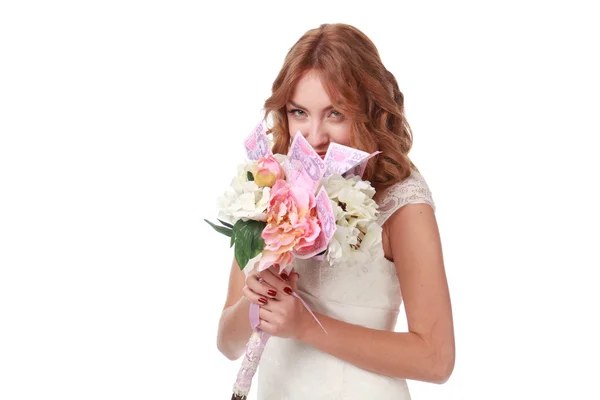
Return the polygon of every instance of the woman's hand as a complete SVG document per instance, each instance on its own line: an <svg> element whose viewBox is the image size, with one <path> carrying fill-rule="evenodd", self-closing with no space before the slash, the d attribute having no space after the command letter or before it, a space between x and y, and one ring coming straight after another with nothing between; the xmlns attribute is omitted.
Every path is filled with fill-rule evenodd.
<svg viewBox="0 0 600 400"><path fill-rule="evenodd" d="M297 282L299 275L293 271L289 277L284 273L280 276L276 273L277 267L259 272L251 272L246 279L246 285L243 290L244 297L260 306L258 328L274 336L285 338L292 338L297 339L307 327L309 322L306 317L312 318L299 299L292 295L292 291L297 291Z"/></svg>

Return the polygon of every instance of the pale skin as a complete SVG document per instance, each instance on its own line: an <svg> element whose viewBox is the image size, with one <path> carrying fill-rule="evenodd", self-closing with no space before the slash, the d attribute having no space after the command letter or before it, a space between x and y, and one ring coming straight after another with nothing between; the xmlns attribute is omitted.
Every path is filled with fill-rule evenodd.
<svg viewBox="0 0 600 400"><path fill-rule="evenodd" d="M234 261L231 270L227 298L219 325L218 349L232 361L242 356L248 339L252 332L248 317L250 302L260 304L260 328L274 336L295 339L369 371L384 375L435 383L445 383L453 371L455 359L455 343L451 303L444 264L439 230L433 209L427 204L410 204L400 208L384 223L382 238L385 257L394 262L401 287L408 327L408 332L379 331L340 321L319 313L314 313L328 333L325 333L297 298L287 293L286 290L296 290L298 273L279 276L278 269L271 269L246 275ZM288 120L291 137L300 130L314 148L323 155L331 141L347 145L349 141L350 122L331 107L331 102L318 76L308 73L299 81L288 106Z"/></svg>

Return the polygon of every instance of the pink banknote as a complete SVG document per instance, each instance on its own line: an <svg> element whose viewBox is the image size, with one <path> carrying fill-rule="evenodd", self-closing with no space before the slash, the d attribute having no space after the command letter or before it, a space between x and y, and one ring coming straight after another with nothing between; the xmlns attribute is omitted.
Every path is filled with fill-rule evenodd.
<svg viewBox="0 0 600 400"><path fill-rule="evenodd" d="M325 176L336 174L342 175L361 164L369 157L369 153L346 146L336 143L331 143L324 158L325 168Z"/></svg>
<svg viewBox="0 0 600 400"><path fill-rule="evenodd" d="M246 149L247 155L250 160L257 160L262 157L272 154L269 145L264 124L261 121L247 137L244 141L244 144Z"/></svg>
<svg viewBox="0 0 600 400"><path fill-rule="evenodd" d="M315 183L312 178L308 174L305 169L301 161L287 158L283 163L283 167L287 181L294 186L298 186L306 188L313 193L315 188Z"/></svg>
<svg viewBox="0 0 600 400"><path fill-rule="evenodd" d="M294 176L290 177L292 181L291 184L296 179L302 177L302 179L311 179L313 192L317 188L325 172L325 163L300 132L298 132L293 139L288 155L291 166L294 171L297 171Z"/></svg>
<svg viewBox="0 0 600 400"><path fill-rule="evenodd" d="M316 197L317 214L321 224L323 232L326 238L327 244L333 236L336 230L335 215L332 208L330 200L326 191L323 186L321 187Z"/></svg>
<svg viewBox="0 0 600 400"><path fill-rule="evenodd" d="M369 154L366 158L362 160L357 164L352 167L347 171L342 174L342 176L347 177L352 175L356 175L357 176L362 177L366 168L368 160L375 156L376 155L381 153L381 151L376 151L376 152Z"/></svg>

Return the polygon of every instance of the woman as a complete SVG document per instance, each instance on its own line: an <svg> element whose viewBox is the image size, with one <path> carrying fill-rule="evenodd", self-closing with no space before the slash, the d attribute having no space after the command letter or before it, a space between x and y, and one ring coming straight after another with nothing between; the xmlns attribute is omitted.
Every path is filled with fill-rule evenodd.
<svg viewBox="0 0 600 400"><path fill-rule="evenodd" d="M378 256L366 265L352 265L345 268L332 268L324 261L296 259L291 276L277 274L278 270L272 269L245 275L234 262L232 266L227 299L219 325L218 346L221 352L232 360L240 357L251 333L248 317L250 301L260 305L260 328L272 335L263 353L258 373L258 395L260 400L303 399L410 399L406 379L444 383L453 371L455 350L451 305L434 205L428 186L408 157L412 142L411 130L403 114L403 96L393 75L384 68L375 45L357 28L343 24L326 24L305 33L290 50L272 88L272 95L265 103L266 116L273 119L274 153L287 153L292 135L300 131L319 154L324 155L330 143L336 142L371 153L380 150L381 154L370 160L363 177L375 187L380 213L378 221L382 227L382 245ZM408 332L394 332L401 302L405 304ZM294 289L309 305L325 329L325 333L297 298L289 295Z"/></svg>

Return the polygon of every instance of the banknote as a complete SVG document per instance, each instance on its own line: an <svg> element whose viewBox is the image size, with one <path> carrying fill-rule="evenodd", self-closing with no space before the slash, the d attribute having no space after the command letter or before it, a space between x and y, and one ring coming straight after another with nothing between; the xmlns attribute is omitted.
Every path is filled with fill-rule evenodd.
<svg viewBox="0 0 600 400"><path fill-rule="evenodd" d="M336 228L335 215L332 208L330 200L326 191L324 187L321 187L316 197L317 214L321 224L323 232L328 243L333 236L335 232Z"/></svg>
<svg viewBox="0 0 600 400"><path fill-rule="evenodd" d="M257 160L262 157L272 154L269 145L264 124L261 121L247 137L244 141L244 144L246 149L247 155L250 160Z"/></svg>
<svg viewBox="0 0 600 400"><path fill-rule="evenodd" d="M336 174L342 175L352 169L361 164L366 159L369 157L369 153L346 146L336 143L331 143L324 158L325 168L325 176Z"/></svg>
<svg viewBox="0 0 600 400"><path fill-rule="evenodd" d="M297 160L288 158L284 161L282 166L288 183L293 186L299 186L307 188L313 194L315 188L313 179L309 176L300 160Z"/></svg>
<svg viewBox="0 0 600 400"><path fill-rule="evenodd" d="M298 166L301 165L304 170L306 175L312 180L312 187L313 191L318 187L319 183L325 172L325 163L300 132L297 132L293 140L288 153L288 158L292 165Z"/></svg>
<svg viewBox="0 0 600 400"><path fill-rule="evenodd" d="M347 177L353 175L354 175L358 176L362 178L362 174L363 175L367 165L368 160L369 160L376 155L381 153L381 151L377 151L370 154L364 159L362 160L357 164L353 166L347 171L342 174L342 176Z"/></svg>

